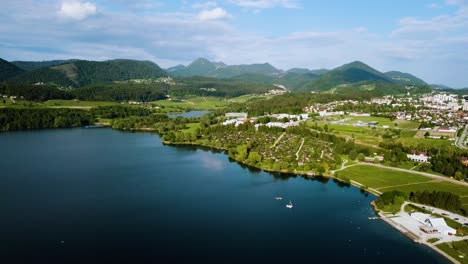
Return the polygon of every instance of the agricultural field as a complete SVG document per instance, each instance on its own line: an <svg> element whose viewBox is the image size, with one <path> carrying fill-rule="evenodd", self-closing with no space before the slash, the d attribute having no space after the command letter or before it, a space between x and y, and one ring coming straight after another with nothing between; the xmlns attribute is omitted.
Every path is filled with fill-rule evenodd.
<svg viewBox="0 0 468 264"><path fill-rule="evenodd" d="M168 108L166 107L173 108L185 109L200 110L213 110L217 108L222 108L228 106L229 102L223 98L213 97L190 97L188 98L183 98L172 100L163 100L151 102L153 104L158 106Z"/></svg>

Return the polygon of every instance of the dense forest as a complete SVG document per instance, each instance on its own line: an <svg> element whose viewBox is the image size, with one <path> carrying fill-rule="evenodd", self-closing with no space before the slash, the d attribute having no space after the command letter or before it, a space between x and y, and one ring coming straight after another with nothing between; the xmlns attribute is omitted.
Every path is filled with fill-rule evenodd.
<svg viewBox="0 0 468 264"><path fill-rule="evenodd" d="M18 75L22 73L24 71L23 70L12 64L0 58L0 82L6 80L10 78Z"/></svg>
<svg viewBox="0 0 468 264"><path fill-rule="evenodd" d="M421 192L418 191L414 192L410 192L409 199L414 202L424 204L451 211L459 211L462 205L461 200L459 195L456 195L449 192L437 191L430 192L426 191Z"/></svg>
<svg viewBox="0 0 468 264"><path fill-rule="evenodd" d="M262 94L276 88L271 85L266 85L249 83L236 81L219 79L204 77L191 77L189 78L176 78L177 84L171 88L170 93L173 96L184 96L188 95L207 96L215 96L229 98L235 97L247 94Z"/></svg>
<svg viewBox="0 0 468 264"><path fill-rule="evenodd" d="M149 116L153 112L147 108L137 107L115 106L101 106L91 109L91 114L95 115L93 116L109 119L122 118L126 118L132 116Z"/></svg>
<svg viewBox="0 0 468 264"><path fill-rule="evenodd" d="M0 131L8 131L32 129L55 128L59 128L76 127L89 125L94 123L94 119L89 111L76 109L24 109L4 108L0 108Z"/></svg>
<svg viewBox="0 0 468 264"><path fill-rule="evenodd" d="M25 100L36 101L45 101L55 99L73 99L74 97L68 92L49 85L42 85L20 84L8 83L0 84L0 94L5 94L5 95L21 97L22 96Z"/></svg>
<svg viewBox="0 0 468 264"><path fill-rule="evenodd" d="M112 83L114 84L91 85L83 88L72 90L70 93L76 98L80 100L101 101L113 101L117 102L128 101L138 101L145 102L165 99L168 91L168 85L163 83L151 83L147 84L133 83Z"/></svg>
<svg viewBox="0 0 468 264"><path fill-rule="evenodd" d="M43 83L45 84L65 87L76 87L77 85L73 80L69 79L65 73L61 71L51 68L40 68L35 70L29 71L9 79L9 81L14 83L21 84L28 84Z"/></svg>

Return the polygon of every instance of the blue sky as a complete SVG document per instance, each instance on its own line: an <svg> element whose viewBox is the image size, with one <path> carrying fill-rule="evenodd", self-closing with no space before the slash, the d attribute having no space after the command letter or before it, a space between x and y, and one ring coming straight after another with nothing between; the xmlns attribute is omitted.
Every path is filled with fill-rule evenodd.
<svg viewBox="0 0 468 264"><path fill-rule="evenodd" d="M322 1L306 0L220 0L216 1L122 0L0 0L0 57L9 60L45 60L73 58L95 60L122 58L151 60L164 67L188 63L199 57L231 64L261 63L268 62L282 70L294 67L317 68L333 68L355 60L360 60L381 71L397 70L409 72L431 83L439 83L457 87L468 87L468 0L413 0L409 1L333 0Z"/></svg>

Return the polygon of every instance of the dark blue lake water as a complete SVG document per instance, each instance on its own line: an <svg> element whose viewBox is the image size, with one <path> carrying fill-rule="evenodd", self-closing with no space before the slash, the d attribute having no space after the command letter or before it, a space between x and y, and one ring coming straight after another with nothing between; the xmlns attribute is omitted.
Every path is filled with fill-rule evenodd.
<svg viewBox="0 0 468 264"><path fill-rule="evenodd" d="M380 220L367 220L374 213L369 203L375 198L352 187L341 187L333 181L306 180L300 177L273 176L264 172L256 172L229 161L227 155L194 148L163 146L158 136L147 133L131 133L102 129L69 129L6 133L0 133L0 263L259 263L293 263L297 262L318 263L449 263L426 247L414 243ZM295 206L292 210L284 207L290 199ZM274 200L274 196L283 196L283 201Z"/></svg>

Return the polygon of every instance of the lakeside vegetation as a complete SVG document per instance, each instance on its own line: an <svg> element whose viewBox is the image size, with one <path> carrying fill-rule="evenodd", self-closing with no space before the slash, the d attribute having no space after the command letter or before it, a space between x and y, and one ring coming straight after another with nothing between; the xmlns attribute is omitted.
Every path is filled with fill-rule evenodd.
<svg viewBox="0 0 468 264"><path fill-rule="evenodd" d="M61 128L76 127L90 125L94 123L94 118L88 111L77 109L22 109L0 108L0 131L10 131L31 129L54 128Z"/></svg>

